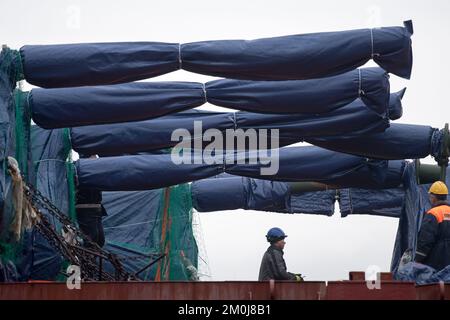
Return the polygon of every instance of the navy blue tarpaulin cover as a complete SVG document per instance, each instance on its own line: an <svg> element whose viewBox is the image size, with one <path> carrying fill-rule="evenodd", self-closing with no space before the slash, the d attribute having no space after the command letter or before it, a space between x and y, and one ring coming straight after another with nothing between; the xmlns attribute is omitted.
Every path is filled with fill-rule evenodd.
<svg viewBox="0 0 450 320"><path fill-rule="evenodd" d="M382 68L366 68L352 71L332 77L308 80L286 81L249 81L224 79L209 82L205 84L188 82L142 82L105 86L80 87L49 89L32 89L29 98L33 120L42 127L49 129L107 123L114 123L149 119L199 106L207 102L224 107L260 113L297 113L313 115L331 112L347 105L359 98L368 107L367 112L372 111L384 116L388 112L389 100L389 76Z"/></svg>
<svg viewBox="0 0 450 320"><path fill-rule="evenodd" d="M314 192L304 193L300 195L291 195L289 191L289 184L285 182L263 180L244 177L240 177L224 174L218 176L193 182L191 185L193 204L195 209L200 212L208 212L240 209L266 211L285 213L299 213L320 214L330 216L334 213L335 191Z"/></svg>
<svg viewBox="0 0 450 320"><path fill-rule="evenodd" d="M322 137L306 138L305 140L310 143L327 149L366 157L382 159L410 159L423 158L431 155L437 157L441 151L441 143L443 132L429 126L391 123L390 127L383 132L360 136L354 135L348 136L344 135L337 137Z"/></svg>
<svg viewBox="0 0 450 320"><path fill-rule="evenodd" d="M15 110L14 107L13 92L15 85L11 79L5 69L10 66L2 66L6 63L5 56L8 54L4 51L1 51L0 56L0 63L2 67L0 70L0 222L4 222L5 217L3 213L5 197L8 189L10 189L11 180L7 174L7 164L6 160L7 156L14 156L14 150L15 138L13 134Z"/></svg>
<svg viewBox="0 0 450 320"><path fill-rule="evenodd" d="M46 128L61 128L93 124L121 122L143 120L192 108L202 105L205 101L202 83L186 82L136 82L117 85L69 88L47 89L33 89L29 96L33 120L40 126Z"/></svg>
<svg viewBox="0 0 450 320"><path fill-rule="evenodd" d="M16 120L22 117L16 115L16 108L14 91L16 86L16 82L21 78L20 59L17 51L4 47L0 51L0 282L13 282L18 281L19 274L16 267L17 263L20 258L20 244L15 239L10 227L15 218L15 212L13 204L13 193L12 180L7 169L7 156L18 158L16 147L18 140L16 130Z"/></svg>
<svg viewBox="0 0 450 320"><path fill-rule="evenodd" d="M70 149L67 132L61 129L55 130L46 130L42 129L37 126L32 126L31 131L31 150L34 172L35 176L32 181L36 188L58 208L63 212L69 212L69 192L67 178L66 158ZM24 256L23 261L20 267L23 280L33 279L38 280L53 280L58 276L62 266L63 258L36 229L33 229L25 235ZM42 210L42 212L58 231L61 226L58 221L51 216L46 210Z"/></svg>
<svg viewBox="0 0 450 320"><path fill-rule="evenodd" d="M182 201L186 198L190 198L189 186L180 186L179 190L171 190L169 199L165 198L166 190L162 189L133 192L104 192L102 202L108 214L103 220L106 243L104 248L120 257L124 267L128 272L133 273L144 268L165 252L164 239L171 238L167 260L170 258L170 280L188 280L185 269L180 263L179 254L181 250L197 267L198 252L192 229L191 201ZM137 276L142 280L155 280L158 267L157 262ZM165 209L171 221L168 231L164 232L163 222ZM173 194L185 190L186 194L182 193L182 197L174 197Z"/></svg>
<svg viewBox="0 0 450 320"><path fill-rule="evenodd" d="M408 249L415 253L418 233L420 229L423 214L431 208L431 204L429 200L428 190L431 184L423 184L419 185L417 181L416 170L415 164L411 162L406 167L404 175L403 184L405 191L405 198L399 223L397 234L391 265L391 270L396 272L402 256ZM446 185L450 185L450 169L447 169L446 178Z"/></svg>
<svg viewBox="0 0 450 320"><path fill-rule="evenodd" d="M373 215L400 218L403 205L405 192L403 188L399 187L400 188L394 188L378 190L360 189L352 188L339 190L339 206L342 218L353 214Z"/></svg>
<svg viewBox="0 0 450 320"><path fill-rule="evenodd" d="M122 260L127 271L132 272L136 272L161 255L160 249L161 233L160 223L161 215L161 208L164 204L162 200L163 194L163 190L162 189L134 192L104 192L102 195L102 202L108 214L103 220L105 236L105 249L121 257L127 257ZM154 278L156 264L149 270L140 275L140 279L151 280L155 279Z"/></svg>
<svg viewBox="0 0 450 320"><path fill-rule="evenodd" d="M71 140L73 148L79 152L90 154L98 154L106 156L117 155L174 147L178 142L171 139L172 132L180 127L189 131L193 138L202 139L194 134L194 121L201 121L202 133L208 129L214 128L223 131L227 129L280 129L280 146L296 143L308 138L334 135L338 136L350 134L367 135L374 132L383 132L389 124L387 119L367 108L362 100L358 99L348 105L327 113L318 115L311 115L261 114L246 112L227 113L192 110L181 112L151 120L128 123L76 127L71 129ZM398 115L402 109L401 99L403 95L403 91L390 94L389 115Z"/></svg>
<svg viewBox="0 0 450 320"><path fill-rule="evenodd" d="M254 151L225 156L226 161L221 161L223 155L217 154L217 163L206 164L198 153L194 155L191 163L177 164L172 161L171 154L140 155L116 157L108 157L96 159L80 159L76 164L78 179L81 186L99 189L105 191L118 191L154 189L207 178L225 172L230 174L276 181L316 181L331 185L345 187L379 188L396 187L401 183L401 173L391 169L387 161L373 160L335 152L315 147L291 147L277 150L268 155ZM273 174L277 167L275 158L278 157L279 170ZM244 160L247 162L238 164L236 160ZM240 159L236 156L246 155ZM263 170L271 170L262 174Z"/></svg>
<svg viewBox="0 0 450 320"><path fill-rule="evenodd" d="M423 285L427 284L443 282L446 283L450 283L450 265L441 270L436 270L429 266L422 264L414 262L410 262L400 266L394 274L394 279L402 281L410 281L414 282L419 285Z"/></svg>
<svg viewBox="0 0 450 320"><path fill-rule="evenodd" d="M260 80L283 80L306 79L330 76L352 70L364 64L371 59L388 72L406 78L410 77L412 65L411 37L413 30L411 21L406 21L403 27L391 27L334 32L316 33L251 40L225 40L196 42L183 44L173 43L143 42L105 43L50 45L25 45L20 50L23 61L25 78L29 83L42 87L63 87L123 83L152 77L180 69L202 74L235 79Z"/></svg>
<svg viewBox="0 0 450 320"><path fill-rule="evenodd" d="M368 107L381 114L385 114L389 101L389 76L382 68L363 68L354 70L335 76L323 78L306 80L276 81L250 81L226 79L213 81L206 83L206 93L208 102L220 106L255 112L268 113L300 113L315 114L328 112L348 104L359 97Z"/></svg>
<svg viewBox="0 0 450 320"><path fill-rule="evenodd" d="M3 224L8 224L7 217L12 210L8 210L4 211L4 203L5 199L11 196L11 179L7 171L7 157L10 156L16 157L16 136L15 132L16 116L14 93L16 82L20 76L21 71L18 63L17 65L18 52L5 47L1 49L0 54L0 226ZM1 241L6 230L0 230L0 239Z"/></svg>

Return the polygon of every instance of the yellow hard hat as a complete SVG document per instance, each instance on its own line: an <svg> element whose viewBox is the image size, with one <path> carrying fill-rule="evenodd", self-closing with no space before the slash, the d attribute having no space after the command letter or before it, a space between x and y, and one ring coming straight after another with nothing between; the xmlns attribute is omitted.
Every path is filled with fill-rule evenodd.
<svg viewBox="0 0 450 320"><path fill-rule="evenodd" d="M448 189L446 185L441 181L435 181L431 186L429 190L429 193L439 195L448 195Z"/></svg>

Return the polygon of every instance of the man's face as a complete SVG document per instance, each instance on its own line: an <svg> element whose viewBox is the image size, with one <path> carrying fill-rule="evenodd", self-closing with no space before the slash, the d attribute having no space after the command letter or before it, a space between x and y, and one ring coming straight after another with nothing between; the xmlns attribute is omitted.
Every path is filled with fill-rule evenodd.
<svg viewBox="0 0 450 320"><path fill-rule="evenodd" d="M276 246L281 249L284 249L286 243L284 239L280 240L276 242Z"/></svg>
<svg viewBox="0 0 450 320"><path fill-rule="evenodd" d="M435 205L436 201L437 203L437 198L432 194L430 194L429 197L429 199L432 205Z"/></svg>

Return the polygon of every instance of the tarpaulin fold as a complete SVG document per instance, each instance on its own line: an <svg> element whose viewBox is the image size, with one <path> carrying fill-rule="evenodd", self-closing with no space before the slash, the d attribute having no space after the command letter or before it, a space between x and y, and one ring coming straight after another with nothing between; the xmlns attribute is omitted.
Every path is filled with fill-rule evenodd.
<svg viewBox="0 0 450 320"><path fill-rule="evenodd" d="M224 107L235 108L247 111L266 113L302 113L315 114L328 112L350 103L359 97L368 107L381 114L385 114L389 101L389 76L382 68L362 68L332 77L306 80L276 81L252 81L224 79L209 82L205 84L208 103Z"/></svg>
<svg viewBox="0 0 450 320"><path fill-rule="evenodd" d="M16 146L18 145L17 124L20 117L16 113L16 107L14 91L17 83L21 78L20 57L17 51L2 46L0 53L0 282L13 282L18 281L19 274L16 267L21 258L20 254L22 243L17 241L10 227L15 219L15 209L13 203L13 189L11 176L8 172L8 162L7 157L13 157L17 159L17 155L19 151Z"/></svg>
<svg viewBox="0 0 450 320"><path fill-rule="evenodd" d="M191 186L194 208L200 212L207 212L242 209L289 213L298 213L319 214L331 216L334 212L334 202L338 199L340 212L342 217L358 214L400 218L405 194L404 188L369 189L351 188L290 194L289 185L285 182L278 182L242 177L238 177L227 174L222 174L217 176L193 182Z"/></svg>
<svg viewBox="0 0 450 320"><path fill-rule="evenodd" d="M47 129L144 120L196 107L208 102L219 106L260 113L291 113L309 115L329 113L347 105L359 98L367 108L367 112L373 111L384 117L389 111L389 76L382 68L363 68L332 77L308 80L286 81L250 81L223 79L209 82L205 84L189 82L141 82L104 86L80 87L48 89L33 89L29 94L29 98L33 120L40 126Z"/></svg>
<svg viewBox="0 0 450 320"><path fill-rule="evenodd" d="M390 124L387 119L367 108L361 100L357 99L348 105L324 114L316 115L288 114L262 114L247 112L226 113L197 110L185 111L150 120L130 123L110 124L71 128L71 140L73 148L78 152L108 156L126 154L173 147L180 141L171 138L173 131L179 128L187 130L191 135L192 140L202 139L194 130L194 121L201 122L201 134L208 129L216 129L223 132L227 129L268 129L279 129L280 147L302 141L308 138L326 136L367 135L371 133L384 131ZM404 91L390 94L389 110L397 110L396 115L402 108L401 99ZM339 144L340 140L336 138L336 143Z"/></svg>
<svg viewBox="0 0 450 320"><path fill-rule="evenodd" d="M392 258L391 265L391 271L396 271L400 263L401 257L407 250L411 250L414 258L418 233L422 222L423 214L431 208L431 204L429 199L428 190L431 184L423 184L419 185L417 181L416 168L415 164L411 161L407 166L405 171L403 185L405 189L405 198L400 219ZM450 169L447 169L446 178L446 185L450 185Z"/></svg>
<svg viewBox="0 0 450 320"><path fill-rule="evenodd" d="M242 177L238 177L226 174L223 174L218 176L193 182L191 185L192 196L194 208L200 212L207 212L242 209L249 210L269 211L283 213L301 213L318 214L330 216L334 213L335 191L330 191L305 193L300 195L291 195L289 191L289 186L287 182L271 181Z"/></svg>
<svg viewBox="0 0 450 320"><path fill-rule="evenodd" d="M172 238L169 254L172 255L170 262L170 280L187 280L186 272L176 264L180 261L179 251L183 250L186 256L197 265L198 252L195 240L192 233L191 208L189 204L173 196L174 190L170 192L170 199L165 199L165 189L159 189L135 192L104 192L102 202L108 214L103 220L106 243L104 249L119 256L124 267L128 272L133 273L138 271L157 259L164 251L162 240L168 237ZM138 275L139 279L146 280L155 280L158 265L157 263ZM170 208L168 212L171 223L167 234L163 231L164 208ZM189 189L184 186L187 192L189 197ZM111 267L110 272L115 272Z"/></svg>
<svg viewBox="0 0 450 320"><path fill-rule="evenodd" d="M25 45L20 50L23 62L25 78L31 84L42 87L63 87L122 83L154 77L177 70L179 66L178 55L179 45L174 43L152 42L120 42L116 43L88 43L56 45Z"/></svg>
<svg viewBox="0 0 450 320"><path fill-rule="evenodd" d="M25 78L29 83L42 87L63 87L123 83L152 77L180 69L202 74L235 79L260 80L292 80L316 78L334 75L352 70L372 59L386 71L405 78L410 78L412 62L411 36L413 32L412 21L405 21L403 27L390 27L304 34L252 40L221 40L196 42L183 44L173 43L145 42L93 43L53 45L25 45L20 50L23 62Z"/></svg>
<svg viewBox="0 0 450 320"><path fill-rule="evenodd" d="M213 163L207 164L201 154L196 153L191 157L191 162L176 164L173 160L171 154L141 155L116 157L108 157L96 159L81 159L76 162L78 180L81 186L106 191L124 191L154 189L207 178L225 172L230 174L274 181L315 181L335 186L371 188L396 187L401 183L401 171L395 172L394 167L391 171L388 161L378 161L335 152L315 147L293 147L291 148L281 148L267 153L263 151L253 151L228 155L216 154L217 158L211 158Z"/></svg>
<svg viewBox="0 0 450 320"><path fill-rule="evenodd" d="M306 138L305 140L310 143L327 149L366 157L391 160L392 159L410 159L423 158L431 155L437 157L441 151L441 141L443 133L437 129L429 126L394 123L391 123L389 128L382 132L364 135L351 135L349 136L343 135L336 137L322 137Z"/></svg>
<svg viewBox="0 0 450 320"><path fill-rule="evenodd" d="M182 69L192 72L235 79L268 80L299 79L314 78L337 74L354 69L372 59L380 66L390 73L409 79L411 73L412 61L411 37L413 30L411 21L405 21L403 27L390 27L333 32L327 32L260 39L247 41L239 40L208 41L189 43L181 45L181 51Z"/></svg>
<svg viewBox="0 0 450 320"><path fill-rule="evenodd" d="M31 126L31 152L34 172L33 185L59 209L65 213L69 213L69 190L66 161L70 148L67 131L62 129L54 130L45 130L37 126ZM24 280L32 279L37 280L55 280L61 270L64 259L61 255L36 229L32 229L26 236L26 244L24 254L25 259L21 267ZM60 230L61 224L49 213L45 210L41 210L56 230Z"/></svg>
<svg viewBox="0 0 450 320"><path fill-rule="evenodd" d="M293 213L316 214L331 216L334 212L335 201L338 200L340 212L342 217L350 215L372 215L396 218L400 218L402 210L405 192L403 188L388 188L379 190L354 188L299 193L291 194L289 188L289 184L285 182L256 179L244 177L238 177L227 174L222 174L217 176L196 181L191 184L192 196L194 208L200 212L208 212L243 209L284 213Z"/></svg>
<svg viewBox="0 0 450 320"><path fill-rule="evenodd" d="M33 120L40 126L48 129L80 126L92 124L111 123L116 123L148 119L196 107L202 105L205 101L202 84L191 82L137 82L117 85L50 89L32 89L29 96Z"/></svg>
<svg viewBox="0 0 450 320"><path fill-rule="evenodd" d="M14 90L21 71L18 64L16 62L17 52L8 48L2 48L0 52L0 225L5 224L9 224L8 218L11 212L5 212L4 207L6 198L11 196L11 179L7 172L7 162L6 157L11 156L16 157L16 137L15 130L16 120L15 111ZM0 230L0 241L5 236L8 230Z"/></svg>
<svg viewBox="0 0 450 320"><path fill-rule="evenodd" d="M414 282L418 285L422 285L442 282L446 283L450 283L450 265L441 270L436 270L429 266L422 264L414 262L410 262L400 266L394 274L394 279L401 281L407 281Z"/></svg>
<svg viewBox="0 0 450 320"><path fill-rule="evenodd" d="M373 215L398 218L400 218L401 215L405 192L403 188L392 188L379 190L350 188L352 189L345 189L339 190L339 206L342 218L353 214Z"/></svg>

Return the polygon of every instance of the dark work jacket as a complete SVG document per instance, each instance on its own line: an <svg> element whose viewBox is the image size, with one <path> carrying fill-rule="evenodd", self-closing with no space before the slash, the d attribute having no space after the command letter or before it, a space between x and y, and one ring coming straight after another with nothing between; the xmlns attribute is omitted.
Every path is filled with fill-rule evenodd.
<svg viewBox="0 0 450 320"><path fill-rule="evenodd" d="M101 204L102 202L102 195L101 191L93 189L89 189L79 188L76 195L76 204ZM76 208L78 214L87 214L95 216L106 216L107 214L105 209L102 204L101 207L99 209L85 208Z"/></svg>
<svg viewBox="0 0 450 320"><path fill-rule="evenodd" d="M283 256L283 251L277 247L272 244L267 250L263 256L260 268L259 276L258 281L271 280L296 280L295 274L287 272L286 265Z"/></svg>
<svg viewBox="0 0 450 320"><path fill-rule="evenodd" d="M415 261L430 266L438 271L450 265L450 206L445 203L440 203L428 211L424 216L420 230L417 243L417 248L415 257Z"/></svg>

